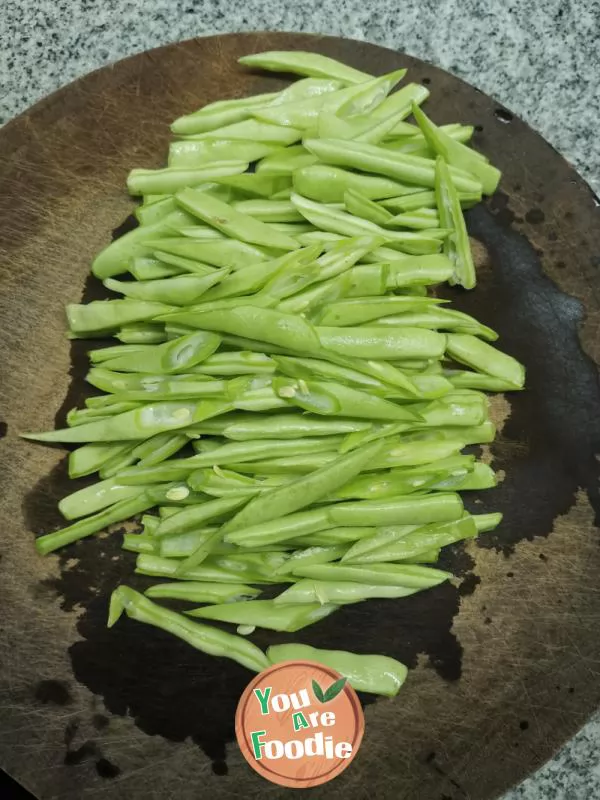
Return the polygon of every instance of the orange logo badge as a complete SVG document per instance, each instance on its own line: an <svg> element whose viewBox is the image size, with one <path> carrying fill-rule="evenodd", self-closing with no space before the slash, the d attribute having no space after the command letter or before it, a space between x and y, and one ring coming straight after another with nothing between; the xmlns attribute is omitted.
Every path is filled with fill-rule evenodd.
<svg viewBox="0 0 600 800"><path fill-rule="evenodd" d="M293 788L310 787L328 782L345 770L358 751L364 732L364 718L361 706L355 691L338 672L319 663L308 661L288 661L275 665L256 676L243 693L236 712L236 736L243 755L254 770L273 783Z"/></svg>

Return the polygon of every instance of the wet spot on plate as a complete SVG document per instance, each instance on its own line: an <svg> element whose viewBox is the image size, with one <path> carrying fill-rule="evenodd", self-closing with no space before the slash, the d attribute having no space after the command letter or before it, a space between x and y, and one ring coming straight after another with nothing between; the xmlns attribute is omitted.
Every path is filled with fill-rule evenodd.
<svg viewBox="0 0 600 800"><path fill-rule="evenodd" d="M579 487L583 488L596 515L596 525L600 519L600 464L594 454L600 446L600 390L596 366L582 348L579 334L584 315L582 303L559 289L543 270L539 255L525 236L514 229L506 195L499 194L495 197L466 213L471 236L477 239L493 266L480 271L477 292L471 293L445 287L441 293L459 309L476 317L499 333L498 347L522 362L526 368L526 391L510 393L511 412L496 440L490 446L495 468L505 473L505 478L494 491L472 492L464 496L466 506L477 513L502 512L505 518L497 529L477 538L478 547L495 548L509 555L519 541L550 535L555 519L567 513L574 504ZM563 424L566 417L572 422L568 427Z"/></svg>
<svg viewBox="0 0 600 800"><path fill-rule="evenodd" d="M538 208L530 209L525 215L525 220L531 224L540 224L545 221L545 216L542 210Z"/></svg>
<svg viewBox="0 0 600 800"><path fill-rule="evenodd" d="M506 124L512 122L513 118L513 114L506 109L499 107L494 110L494 114L499 121Z"/></svg>
<svg viewBox="0 0 600 800"><path fill-rule="evenodd" d="M121 772L120 768L105 758L101 758L96 761L96 770L99 776L106 779L116 778Z"/></svg>
<svg viewBox="0 0 600 800"><path fill-rule="evenodd" d="M56 680L42 680L37 685L35 689L35 697L40 703L63 706L68 705L72 700L67 682Z"/></svg>
<svg viewBox="0 0 600 800"><path fill-rule="evenodd" d="M73 750L67 750L64 759L64 764L72 766L80 764L91 757L96 755L97 751L96 744L88 740L78 748Z"/></svg>
<svg viewBox="0 0 600 800"><path fill-rule="evenodd" d="M108 717L104 715L100 714L95 714L92 718L92 723L95 728L99 731L104 730L108 727L110 721Z"/></svg>

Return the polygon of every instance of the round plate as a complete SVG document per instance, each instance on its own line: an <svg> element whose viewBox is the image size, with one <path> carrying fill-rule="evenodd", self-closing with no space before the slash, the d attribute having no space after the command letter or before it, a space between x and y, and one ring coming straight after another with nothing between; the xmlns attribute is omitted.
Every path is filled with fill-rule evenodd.
<svg viewBox="0 0 600 800"><path fill-rule="evenodd" d="M150 797L280 797L249 769L234 742L234 711L250 673L230 661L210 658L149 627L123 619L110 632L105 628L108 594L122 580L142 587L151 582L133 575L134 556L120 552L120 535L99 535L46 559L35 556L32 535L61 525L55 503L74 487L65 477L65 451L20 441L18 431L47 429L82 397L86 342L69 343L65 336L64 304L98 296L98 282L89 276L90 261L133 210L124 183L130 167L163 165L172 119L211 100L280 89L286 76L250 75L235 63L240 55L269 49L304 49L325 53L376 75L407 65L410 80L426 82L433 94L427 108L436 122L463 121L478 126L473 142L504 172L500 192L468 214L479 265L479 286L473 293L452 292L454 302L500 332L500 346L527 365L527 391L492 400L500 435L483 453L504 478L497 489L470 496L471 508L504 512L500 529L443 557L457 580L402 601L373 601L343 610L297 637L314 645L393 655L412 667L406 686L395 700L365 697L366 735L353 768L312 795L330 798L493 798L540 765L581 725L600 702L598 621L600 554L594 520L600 509L596 449L600 443L598 356L600 226L597 200L566 162L536 134L491 99L457 79L416 59L358 41L272 33L223 36L194 40L138 55L85 77L49 97L0 131L1 304L2 488L0 492L2 645L0 764L40 797L141 800ZM293 638L264 632L255 639L259 644Z"/></svg>

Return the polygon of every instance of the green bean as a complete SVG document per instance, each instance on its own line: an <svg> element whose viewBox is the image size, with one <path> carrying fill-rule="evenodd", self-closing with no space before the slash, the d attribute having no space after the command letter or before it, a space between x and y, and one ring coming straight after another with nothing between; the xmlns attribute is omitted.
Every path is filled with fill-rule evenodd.
<svg viewBox="0 0 600 800"><path fill-rule="evenodd" d="M303 146L321 161L337 166L348 167L362 170L366 172L384 175L388 178L421 187L433 188L435 184L435 163L428 159L387 150L381 147L360 142L329 139L304 139ZM467 192L479 192L481 187L478 181L470 176L470 172L450 166L450 174L457 190Z"/></svg>
<svg viewBox="0 0 600 800"><path fill-rule="evenodd" d="M462 169L474 175L480 181L484 194L493 194L497 187L501 176L500 171L488 163L464 144L454 140L437 126L415 105L412 110L414 117L431 149L447 162L451 171L452 166ZM454 180L454 184L458 190L462 188Z"/></svg>
<svg viewBox="0 0 600 800"><path fill-rule="evenodd" d="M401 406L370 393L338 382L313 380L306 381L281 378L274 378L273 385L276 393L290 404L298 406L309 412L326 415L352 416L357 418L414 421L419 417L409 408Z"/></svg>
<svg viewBox="0 0 600 800"><path fill-rule="evenodd" d="M134 534L126 533L123 538L122 549L130 552L150 554L153 554L157 552L157 546L155 541L152 537L142 534Z"/></svg>
<svg viewBox="0 0 600 800"><path fill-rule="evenodd" d="M462 476L458 474L442 479L431 485L430 489L445 491L450 490L459 491L478 490L491 488L497 485L496 475L493 469L488 465L482 462L476 462L473 466L472 471L468 472Z"/></svg>
<svg viewBox="0 0 600 800"><path fill-rule="evenodd" d="M247 118L254 107L260 106L270 103L277 97L277 93L268 93L245 98L239 98L230 101L225 104L215 106L211 104L193 113L182 116L176 119L171 125L172 132L178 135L187 135L201 133L214 130L226 125L241 121Z"/></svg>
<svg viewBox="0 0 600 800"><path fill-rule="evenodd" d="M272 374L276 366L274 360L265 354L246 351L234 351L230 352L220 352L210 356L203 362L192 369L192 373L212 376L229 376L249 374Z"/></svg>
<svg viewBox="0 0 600 800"><path fill-rule="evenodd" d="M262 651L246 639L191 620L183 615L159 606L129 587L121 585L111 594L108 627L112 627L124 611L131 618L164 630L182 639L195 648L210 655L232 659L253 671L260 672L269 666L269 661Z"/></svg>
<svg viewBox="0 0 600 800"><path fill-rule="evenodd" d="M246 476L216 467L218 468L196 470L190 474L187 480L189 486L195 490L203 492L211 496L219 497L237 494L252 496L263 489L262 483Z"/></svg>
<svg viewBox="0 0 600 800"><path fill-rule="evenodd" d="M357 325L400 313L436 311L435 306L443 301L436 298L427 298L400 296L386 297L379 298L352 298L327 305L319 317L319 324L329 326L336 326L345 327L351 325Z"/></svg>
<svg viewBox="0 0 600 800"><path fill-rule="evenodd" d="M211 562L207 562L190 570L183 575L177 576L184 581L204 581L231 584L239 584L242 579L254 583L263 583L270 582L258 574L247 574L242 578L240 572L231 570ZM166 577L171 578L175 577L178 567L178 560L174 558L166 558L150 554L140 553L136 561L136 573L156 577Z"/></svg>
<svg viewBox="0 0 600 800"><path fill-rule="evenodd" d="M488 513L490 514L472 515L472 519L473 519L477 528L478 532L485 532L493 530L499 525L502 520L503 515L500 513Z"/></svg>
<svg viewBox="0 0 600 800"><path fill-rule="evenodd" d="M321 326L315 329L322 347L339 355L370 359L389 360L411 358L440 358L444 351L446 344L445 336L425 329L405 327L398 330L374 327L341 328Z"/></svg>
<svg viewBox="0 0 600 800"><path fill-rule="evenodd" d="M456 361L488 375L510 383L517 389L521 389L524 385L525 373L523 366L515 359L473 336L466 334L448 334L446 350L447 354Z"/></svg>
<svg viewBox="0 0 600 800"><path fill-rule="evenodd" d="M122 452L113 456L105 461L99 470L99 477L103 480L113 477L130 465L135 461L134 451L137 446L138 442L134 440L127 443L127 448Z"/></svg>
<svg viewBox="0 0 600 800"><path fill-rule="evenodd" d="M449 281L453 285L458 284L467 289L475 288L476 281L476 275L466 226L457 192L452 182L448 166L442 157L438 156L436 163L435 192L441 226L453 228L454 233L444 241L444 252L453 263L454 271Z"/></svg>
<svg viewBox="0 0 600 800"><path fill-rule="evenodd" d="M406 228L417 231L433 229L438 227L444 228L436 211L432 209L422 209L419 213L415 212L411 213L403 213L395 215L385 223L388 228Z"/></svg>
<svg viewBox="0 0 600 800"><path fill-rule="evenodd" d="M175 599L201 603L234 603L242 600L254 598L260 594L260 590L243 584L227 584L211 582L193 582L189 581L183 582L178 582L156 584L148 588L144 593L147 597Z"/></svg>
<svg viewBox="0 0 600 800"><path fill-rule="evenodd" d="M351 604L374 598L391 598L395 599L409 596L419 591L419 588L403 586L388 586L376 584L372 585L350 581L326 581L303 579L292 585L274 599L274 604L284 606L319 602L324 604L331 603L338 605Z"/></svg>
<svg viewBox="0 0 600 800"><path fill-rule="evenodd" d="M196 331L189 334L159 345L149 345L144 351L132 353L105 361L104 365L107 370L141 373L154 373L167 375L185 372L190 368L201 362L217 350L221 341L220 337L216 334L203 331Z"/></svg>
<svg viewBox="0 0 600 800"><path fill-rule="evenodd" d="M69 453L68 464L68 472L70 478L76 478L85 476L97 471L111 458L120 456L131 449L131 443L127 442L107 442L105 443L92 443L81 446Z"/></svg>
<svg viewBox="0 0 600 800"><path fill-rule="evenodd" d="M393 215L382 206L370 199L359 191L350 188L344 194L343 200L345 208L348 213L368 220L378 225L385 225L389 223L393 220ZM437 227L433 224L425 227Z"/></svg>
<svg viewBox="0 0 600 800"><path fill-rule="evenodd" d="M118 479L111 478L85 487L72 493L61 500L58 505L61 514L68 520L74 519L95 513L120 501L137 497L144 491L144 487L137 487L120 484Z"/></svg>
<svg viewBox="0 0 600 800"><path fill-rule="evenodd" d="M156 546L159 555L164 558L179 559L184 559L191 555L199 548L209 544L212 554L222 554L232 549L232 546L213 541L215 532L219 526L208 526L198 529L192 530L177 534L155 538ZM179 561L173 577L180 577L183 571L181 567L183 562Z"/></svg>
<svg viewBox="0 0 600 800"><path fill-rule="evenodd" d="M409 83L388 96L380 105L371 112L372 117L376 119L381 119L386 118L390 115L402 112L404 118L408 117L412 112L412 108L413 104L420 105L429 97L429 90L421 84ZM407 130L406 123L399 122L396 127L390 131L390 135L400 135ZM410 127L416 133L417 129L413 126Z"/></svg>
<svg viewBox="0 0 600 800"><path fill-rule="evenodd" d="M148 439L139 445L134 449L133 454L138 461L138 466L142 468L154 466L162 462L183 448L189 440L185 434L162 433Z"/></svg>
<svg viewBox="0 0 600 800"><path fill-rule="evenodd" d="M70 331L77 336L86 336L113 331L127 324L151 320L158 315L167 313L174 310L173 306L161 303L138 300L122 299L124 300L95 301L85 304L67 304L67 317Z"/></svg>
<svg viewBox="0 0 600 800"><path fill-rule="evenodd" d="M175 200L170 194L159 195L160 199L153 202L147 202L153 197L147 194L143 199L143 203L135 209L134 214L140 225L141 226L148 226L159 222L178 210ZM133 260L141 261L147 258L143 256L134 256Z"/></svg>
<svg viewBox="0 0 600 800"><path fill-rule="evenodd" d="M89 423L72 428L37 434L23 434L24 438L49 442L109 442L147 438L161 432L185 427L194 421L196 404L181 402L161 402L141 407L107 419Z"/></svg>
<svg viewBox="0 0 600 800"><path fill-rule="evenodd" d="M214 330L235 335L246 336L251 335L254 339L297 351L314 352L320 349L319 339L314 329L306 321L292 315L269 309L241 305L226 311L216 312L182 312L173 314L172 319L207 330Z"/></svg>
<svg viewBox="0 0 600 800"><path fill-rule="evenodd" d="M271 665L283 661L307 660L325 664L347 678L350 685L356 690L388 696L396 696L407 677L407 667L394 659L380 655L358 655L344 651L319 649L306 645L290 643L281 645L271 645L266 652Z"/></svg>
<svg viewBox="0 0 600 800"><path fill-rule="evenodd" d="M235 497L220 498L213 500L209 500L199 505L188 507L162 521L156 531L156 536L160 537L172 534L185 532L193 528L198 527L209 521L234 510L248 501L246 497L233 496Z"/></svg>
<svg viewBox="0 0 600 800"><path fill-rule="evenodd" d="M300 195L323 203L338 203L343 202L345 192L350 189L359 191L370 199L393 198L414 192L416 187L404 184L382 177L359 174L325 164L314 164L294 170L293 181L294 190Z"/></svg>
<svg viewBox="0 0 600 800"><path fill-rule="evenodd" d="M36 539L35 544L37 552L41 555L45 555L58 549L104 529L110 525L121 522L154 506L157 501L144 492L133 497L123 499L111 506L83 519L79 520L71 525L62 529L42 536Z"/></svg>
<svg viewBox="0 0 600 800"><path fill-rule="evenodd" d="M420 553L448 545L469 538L474 538L479 534L471 517L466 516L459 519L440 525L427 525L406 534L393 541L372 540L373 547L366 551L352 553L352 547L342 559L343 563L377 564L387 562L397 561L416 556Z"/></svg>
<svg viewBox="0 0 600 800"><path fill-rule="evenodd" d="M378 106L392 88L405 74L407 70L401 69L379 77L372 78L359 84L349 86L338 91L309 98L299 102L292 102L253 109L253 116L263 121L302 129L313 128L321 111L337 112L342 116L351 116L369 111Z"/></svg>
<svg viewBox="0 0 600 800"><path fill-rule="evenodd" d="M67 413L66 420L68 426L73 427L93 421L107 420L112 416L116 414L125 412L139 407L139 403L135 402L129 402L130 398L118 398L122 402L116 402L104 408L96 408L72 409Z"/></svg>
<svg viewBox="0 0 600 800"><path fill-rule="evenodd" d="M160 240L148 240L146 244L160 260L173 256L177 257L177 263L182 265L181 257L189 262L199 262L198 266L202 269L204 274L205 262L210 265L221 268L242 269L253 263L269 260L269 251L244 242L231 239L202 240L196 241L190 238L172 238Z"/></svg>
<svg viewBox="0 0 600 800"><path fill-rule="evenodd" d="M292 183L292 176L277 176L265 175L256 172L220 178L218 180L219 184L229 186L239 192L266 200L273 200L274 196L283 190L291 187Z"/></svg>
<svg viewBox="0 0 600 800"><path fill-rule="evenodd" d="M376 530L375 528L364 526L356 526L352 527L334 527L304 536L297 540L287 540L285 545L296 547L325 547L343 544L344 545L350 544L361 538L373 535Z"/></svg>
<svg viewBox="0 0 600 800"><path fill-rule="evenodd" d="M248 67L278 72L287 72L319 78L332 78L350 84L355 84L370 80L372 76L328 57L319 54L300 51L271 51L239 57L238 62Z"/></svg>
<svg viewBox="0 0 600 800"><path fill-rule="evenodd" d="M410 212L427 209L437 209L437 205L435 191L425 191L415 193L382 199L382 205L393 212L400 214ZM458 195L462 208L468 208L481 201L481 192L460 192L459 190Z"/></svg>
<svg viewBox="0 0 600 800"><path fill-rule="evenodd" d="M368 234L378 236L389 243L408 253L419 254L436 253L440 248L440 240L426 233L388 231L369 221L324 204L309 200L293 192L290 199L302 215L318 228L347 236L354 236Z"/></svg>
<svg viewBox="0 0 600 800"><path fill-rule="evenodd" d="M231 207L237 210L263 222L303 222L304 218L296 209L289 200L255 199L236 201Z"/></svg>
<svg viewBox="0 0 600 800"><path fill-rule="evenodd" d="M231 237L247 243L285 250L293 250L299 247L298 243L290 237L266 227L264 223L240 212L231 206L204 192L188 188L177 192L176 197L178 204L191 214L197 217Z"/></svg>
<svg viewBox="0 0 600 800"><path fill-rule="evenodd" d="M259 161L256 168L256 174L260 176L279 177L285 177L289 179L299 169L314 164L318 161L317 157L310 153L300 144L296 144L285 148L282 148Z"/></svg>
<svg viewBox="0 0 600 800"><path fill-rule="evenodd" d="M181 169L198 167L212 162L238 160L253 162L279 150L277 146L255 141L219 139L193 140L172 141L169 146L169 156L168 161L169 167Z"/></svg>
<svg viewBox="0 0 600 800"><path fill-rule="evenodd" d="M439 457L444 457L454 450L470 444L478 444L492 442L495 437L495 427L491 420L486 420L479 425L464 427L459 429L447 427L437 428L425 428L407 432L403 436L406 446L417 443L423 446L424 455L427 448L432 448L431 452L435 452L436 448L440 448L440 453L445 447L449 452ZM458 436L461 441L456 441Z"/></svg>
<svg viewBox="0 0 600 800"><path fill-rule="evenodd" d="M338 560L345 554L348 548L346 545L332 545L334 546L316 547L311 547L293 552L287 560L278 568L274 571L274 576L291 573L297 564L314 564L327 563Z"/></svg>
<svg viewBox="0 0 600 800"><path fill-rule="evenodd" d="M129 282L124 282L109 278L104 281L106 288L120 293L130 298L157 302L160 297L166 304L178 306L188 306L192 305L213 286L219 283L229 274L229 269L213 270L210 274L202 276L198 275L183 275L157 280Z"/></svg>
<svg viewBox="0 0 600 800"><path fill-rule="evenodd" d="M191 217L183 211L177 210L151 225L140 226L116 239L97 256L92 265L92 273L101 280L129 270L130 258L141 255L151 255L150 251L144 241L150 236L161 237L169 236L173 225L190 224Z"/></svg>
<svg viewBox="0 0 600 800"><path fill-rule="evenodd" d="M207 606L186 612L188 616L229 623L248 625L279 631L294 632L310 625L329 615L337 609L337 605L323 605L317 602L304 605L276 605L273 600L250 600L246 601Z"/></svg>
<svg viewBox="0 0 600 800"><path fill-rule="evenodd" d="M451 383L456 388L465 388L491 392L501 392L518 390L523 387L518 387L511 383L502 379L480 373L456 370L445 370L444 375Z"/></svg>
<svg viewBox="0 0 600 800"><path fill-rule="evenodd" d="M450 573L428 567L392 563L378 564L348 564L335 563L295 567L294 575L318 580L329 581L341 580L368 584L389 586L393 585L419 589L430 588L446 581L451 577Z"/></svg>
<svg viewBox="0 0 600 800"><path fill-rule="evenodd" d="M126 344L155 344L164 342L166 338L163 324L139 323L137 324L125 325L114 335L118 340Z"/></svg>
<svg viewBox="0 0 600 800"><path fill-rule="evenodd" d="M367 524L376 526L441 522L460 518L464 510L460 495L452 493L439 493L430 495L401 497L380 501L360 501L339 503L329 507L328 516L337 525L361 525Z"/></svg>
<svg viewBox="0 0 600 800"><path fill-rule="evenodd" d="M227 139L235 141L254 141L271 145L287 146L293 144L302 138L303 131L289 126L282 126L250 118L230 124L211 131L191 135L192 139L198 141L218 139L217 140Z"/></svg>
<svg viewBox="0 0 600 800"><path fill-rule="evenodd" d="M302 414L278 414L272 417L264 418L251 415L231 414L220 419L196 426L190 429L209 434L218 433L229 439L244 441L266 437L273 439L295 439L307 436L333 436L371 428L371 423L354 419L323 419Z"/></svg>
<svg viewBox="0 0 600 800"><path fill-rule="evenodd" d="M436 308L430 307L422 311L403 313L379 319L378 325L425 327L438 330L448 330L460 333L468 333L492 341L498 339L498 334L490 328L480 323L472 317L456 310L445 308Z"/></svg>
<svg viewBox="0 0 600 800"><path fill-rule="evenodd" d="M331 362L317 359L306 359L293 357L273 356L278 369L283 375L304 380L310 380L313 376L318 378L351 383L359 387L366 387L383 392L390 389L385 383L362 372L335 364Z"/></svg>
<svg viewBox="0 0 600 800"><path fill-rule="evenodd" d="M371 551L382 550L402 541L414 532L424 528L418 524L413 525L397 525L385 526L374 528L371 536L362 538L354 542L347 551L342 561L353 561L361 562L362 558L367 559ZM442 526L446 524L442 522ZM386 561L390 559L382 559Z"/></svg>
<svg viewBox="0 0 600 800"><path fill-rule="evenodd" d="M177 271L177 274L181 274L186 273L194 275L203 276L209 275L216 270L215 266L205 264L193 259L180 256L159 249L154 251L154 255L160 263ZM177 241L185 243L186 239ZM242 243L233 243L240 246ZM238 268L234 265L232 269ZM236 265L240 262L235 262ZM188 230L186 228L181 230Z"/></svg>
<svg viewBox="0 0 600 800"><path fill-rule="evenodd" d="M380 443L375 443L356 450L349 454L343 455L322 469L286 485L267 490L255 497L224 526L223 532L227 533L252 526L286 516L310 505L327 496L361 472L372 458L376 457L382 448ZM329 443L329 436L324 441Z"/></svg>
<svg viewBox="0 0 600 800"><path fill-rule="evenodd" d="M330 524L326 510L320 509L308 511L301 511L263 523L254 524L224 534L224 541L246 548L259 547L283 542L327 529Z"/></svg>
<svg viewBox="0 0 600 800"><path fill-rule="evenodd" d="M238 161L228 161L224 162L216 162L194 169L169 167L157 170L143 169L132 169L127 178L127 187L130 195L144 195L154 193L163 193L172 194L186 187L193 187L225 176L243 173L249 167L248 162ZM169 212L174 210L169 203Z"/></svg>

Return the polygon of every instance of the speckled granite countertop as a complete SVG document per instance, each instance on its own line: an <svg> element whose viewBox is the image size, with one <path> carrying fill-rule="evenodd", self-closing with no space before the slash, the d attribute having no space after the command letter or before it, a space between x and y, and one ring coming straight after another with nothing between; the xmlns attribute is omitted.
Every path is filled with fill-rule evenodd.
<svg viewBox="0 0 600 800"><path fill-rule="evenodd" d="M0 14L0 125L55 89L98 67L155 46L200 35L247 30L278 30L316 32L367 40L423 58L467 80L518 114L558 149L600 194L600 140L596 131L600 117L600 49L600 0L405 0L399 4L390 0L304 0L300 3L283 0L245 0L235 12L226 0L45 0L4 0ZM505 796L504 800L594 800L600 797L600 713L543 769Z"/></svg>

